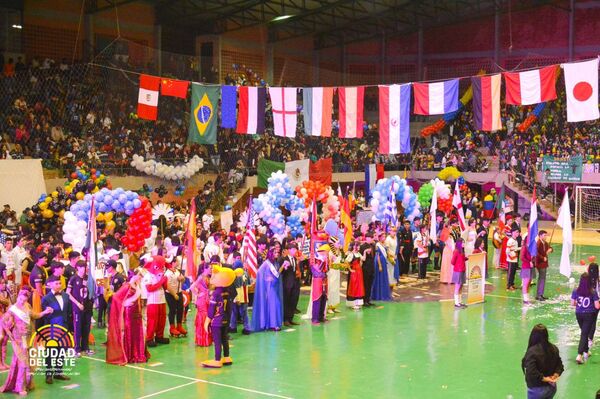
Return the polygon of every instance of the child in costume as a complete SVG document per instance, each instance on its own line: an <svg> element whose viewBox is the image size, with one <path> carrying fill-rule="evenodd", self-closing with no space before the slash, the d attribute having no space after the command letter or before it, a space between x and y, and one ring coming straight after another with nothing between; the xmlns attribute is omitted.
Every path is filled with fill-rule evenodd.
<svg viewBox="0 0 600 399"><path fill-rule="evenodd" d="M231 300L229 287L233 284L236 278L242 275L243 269L238 269L234 270L216 265L212 267L212 275L210 281L211 285L215 287L211 297L208 309L208 314L204 323L204 328L207 334L210 328L214 342L215 354L215 359L202 362L202 367L213 368L220 368L224 365L232 365L233 361L229 354L228 330L231 311L230 306Z"/></svg>
<svg viewBox="0 0 600 399"><path fill-rule="evenodd" d="M317 251L319 253L311 266L312 278L312 288L311 292L312 310L312 324L317 325L322 322L326 322L325 311L327 301L328 285L327 273L329 269L329 258L328 254L330 250L330 246L326 244L319 247Z"/></svg>
<svg viewBox="0 0 600 399"><path fill-rule="evenodd" d="M148 272L145 277L145 286L147 293L147 324L146 341L148 347L154 347L158 344L169 344L169 339L164 337L164 331L167 317L166 306L165 290L167 286L167 277L164 275L165 271L165 257L158 255L152 257L152 261L146 262L145 267Z"/></svg>

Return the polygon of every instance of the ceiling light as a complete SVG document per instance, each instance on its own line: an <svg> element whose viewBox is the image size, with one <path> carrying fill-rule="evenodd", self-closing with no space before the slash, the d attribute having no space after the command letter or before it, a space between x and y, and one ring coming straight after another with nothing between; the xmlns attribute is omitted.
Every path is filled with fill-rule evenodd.
<svg viewBox="0 0 600 399"><path fill-rule="evenodd" d="M13 24L12 27L12 28L17 29L22 29L22 25Z"/></svg>
<svg viewBox="0 0 600 399"><path fill-rule="evenodd" d="M284 15L280 16L274 18L269 22L279 22L290 18L294 16L295 15Z"/></svg>

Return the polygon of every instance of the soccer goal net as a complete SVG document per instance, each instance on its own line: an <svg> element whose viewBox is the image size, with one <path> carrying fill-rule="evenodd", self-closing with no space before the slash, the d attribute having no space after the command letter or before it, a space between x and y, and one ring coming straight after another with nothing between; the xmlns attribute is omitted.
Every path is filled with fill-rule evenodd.
<svg viewBox="0 0 600 399"><path fill-rule="evenodd" d="M600 230L600 186L577 186L575 192L575 230Z"/></svg>

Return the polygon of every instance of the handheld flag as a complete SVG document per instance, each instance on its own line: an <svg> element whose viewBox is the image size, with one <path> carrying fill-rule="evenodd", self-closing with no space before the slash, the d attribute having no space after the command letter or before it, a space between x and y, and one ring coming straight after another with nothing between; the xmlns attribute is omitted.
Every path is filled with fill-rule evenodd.
<svg viewBox="0 0 600 399"><path fill-rule="evenodd" d="M85 248L87 249L87 254L86 258L88 265L88 278L87 282L88 290L88 299L93 299L95 294L95 273L96 273L98 257L97 252L97 228L96 224L95 201L94 197L92 197L89 214L87 230L87 235Z"/></svg>
<svg viewBox="0 0 600 399"><path fill-rule="evenodd" d="M566 277L570 277L571 271L570 255L573 248L573 240L571 222L570 206L569 201L568 188L566 190L556 223L560 227L563 229L563 240L560 265L560 273Z"/></svg>
<svg viewBox="0 0 600 399"><path fill-rule="evenodd" d="M197 266L195 261L196 259L195 255L196 253L196 234L197 229L196 222L196 196L191 201L191 202L188 226L186 232L186 257L187 261L186 266L186 276L191 278L194 282L197 277Z"/></svg>
<svg viewBox="0 0 600 399"><path fill-rule="evenodd" d="M536 238L538 234L538 225L537 204L536 191L534 185L533 195L531 203L530 216L528 232L528 250L529 254L533 257L537 255L537 247Z"/></svg>

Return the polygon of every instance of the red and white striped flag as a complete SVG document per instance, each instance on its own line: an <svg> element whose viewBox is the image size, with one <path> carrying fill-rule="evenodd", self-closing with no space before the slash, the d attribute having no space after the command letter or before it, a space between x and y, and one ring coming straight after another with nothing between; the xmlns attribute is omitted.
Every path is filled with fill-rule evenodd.
<svg viewBox="0 0 600 399"><path fill-rule="evenodd" d="M556 88L556 77L557 66L553 65L544 68L519 72L504 72L506 92L505 98L506 104L519 105L530 105L557 99Z"/></svg>
<svg viewBox="0 0 600 399"><path fill-rule="evenodd" d="M360 86L358 87L342 87L338 89L339 95L339 138L363 138L363 119L364 97L364 86Z"/></svg>
<svg viewBox="0 0 600 399"><path fill-rule="evenodd" d="M249 201L248 218L246 228L246 232L242 244L242 260L246 269L252 278L255 278L257 273L257 247L256 236L254 230L254 216L252 206L252 196Z"/></svg>
<svg viewBox="0 0 600 399"><path fill-rule="evenodd" d="M452 204L457 210L459 225L462 233L466 228L466 224L465 217L460 194L458 181L455 185L455 189Z"/></svg>
<svg viewBox="0 0 600 399"><path fill-rule="evenodd" d="M139 118L150 120L157 120L158 107L159 91L161 78L159 77L141 74L139 80L140 84L139 88L137 114Z"/></svg>

